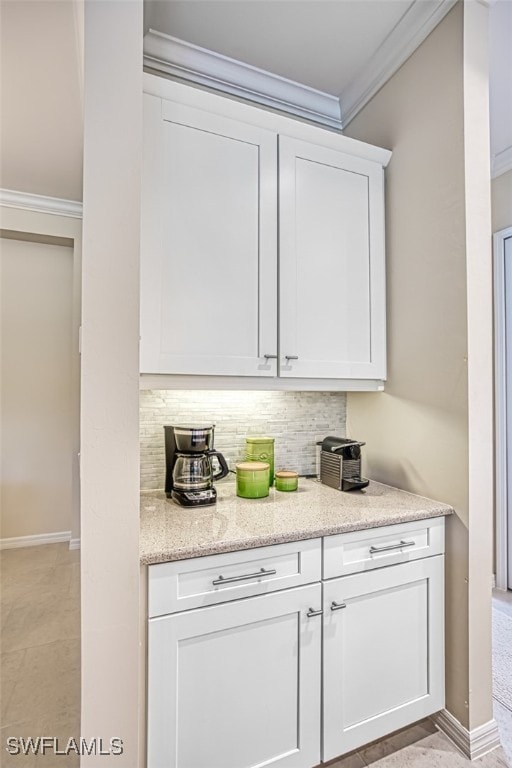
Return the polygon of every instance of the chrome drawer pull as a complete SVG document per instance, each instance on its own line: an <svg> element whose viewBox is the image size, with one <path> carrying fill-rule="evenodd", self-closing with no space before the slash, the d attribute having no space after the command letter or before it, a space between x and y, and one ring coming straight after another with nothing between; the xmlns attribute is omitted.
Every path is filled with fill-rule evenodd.
<svg viewBox="0 0 512 768"><path fill-rule="evenodd" d="M402 541L397 544L381 546L370 546L369 550L370 554L378 553L392 550L401 549L407 547L415 546L416 542L414 541Z"/></svg>
<svg viewBox="0 0 512 768"><path fill-rule="evenodd" d="M309 609L306 615L309 618L321 615L323 614L323 610L314 610L313 608L309 608Z"/></svg>
<svg viewBox="0 0 512 768"><path fill-rule="evenodd" d="M274 359L278 359L278 355L274 354L264 354L263 358L264 357L267 360Z"/></svg>
<svg viewBox="0 0 512 768"><path fill-rule="evenodd" d="M221 575L211 583L215 586L222 584L226 584L257 578L264 576L269 576L276 575L277 571L273 569L266 570L262 567L259 572L253 573L237 576L228 577L224 577Z"/></svg>
<svg viewBox="0 0 512 768"><path fill-rule="evenodd" d="M331 611L334 611L346 608L347 607L346 603L337 603L333 601L331 604Z"/></svg>
<svg viewBox="0 0 512 768"><path fill-rule="evenodd" d="M286 355L285 358L288 361L293 360L297 360L300 358L296 355Z"/></svg>

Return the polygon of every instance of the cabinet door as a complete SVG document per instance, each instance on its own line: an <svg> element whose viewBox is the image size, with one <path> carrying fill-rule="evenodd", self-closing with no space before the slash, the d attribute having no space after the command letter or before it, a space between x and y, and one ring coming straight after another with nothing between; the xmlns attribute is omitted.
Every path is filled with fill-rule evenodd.
<svg viewBox="0 0 512 768"><path fill-rule="evenodd" d="M280 375L288 377L312 377L385 379L386 374L385 351L385 289L383 169L379 164L292 138L279 136L280 249Z"/></svg>
<svg viewBox="0 0 512 768"><path fill-rule="evenodd" d="M149 620L148 731L148 768L262 768L266 766L279 766L283 768L310 768L320 762L320 718L321 616L307 617L308 608L320 609L321 585L317 584Z"/></svg>
<svg viewBox="0 0 512 768"><path fill-rule="evenodd" d="M343 577L324 583L324 709L323 760L329 760L440 710L444 705L444 601L443 578L444 559L442 555L366 573Z"/></svg>
<svg viewBox="0 0 512 768"><path fill-rule="evenodd" d="M270 131L144 94L144 148L141 247L141 371L147 373L276 376L276 360L264 357L277 354L277 136Z"/></svg>

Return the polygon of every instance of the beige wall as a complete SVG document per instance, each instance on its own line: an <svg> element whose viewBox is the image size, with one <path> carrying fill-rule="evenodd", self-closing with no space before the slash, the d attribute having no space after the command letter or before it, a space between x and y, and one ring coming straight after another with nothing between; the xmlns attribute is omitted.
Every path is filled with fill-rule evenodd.
<svg viewBox="0 0 512 768"><path fill-rule="evenodd" d="M387 174L388 380L384 394L348 394L347 432L367 442L367 470L370 477L453 504L457 514L447 522L446 707L468 729L492 719L490 680L490 618L492 479L491 448L491 328L489 236L490 232L488 138L477 111L486 116L485 30L487 8L473 1L456 6L420 47L347 128L346 134L394 150ZM473 576L484 585L474 593L468 586L471 554L480 571ZM473 350L468 369L468 346ZM481 467L476 465L480 449Z"/></svg>
<svg viewBox="0 0 512 768"><path fill-rule="evenodd" d="M72 437L71 456L72 490L70 521L72 546L78 546L80 531L80 508L78 455L80 448L80 427L79 423L80 395L80 360L78 340L81 310L81 271L82 225L81 219L73 216L53 214L7 206L0 206L0 229L20 239L37 243L60 242L72 243L73 249L72 306L71 354L71 433Z"/></svg>
<svg viewBox="0 0 512 768"><path fill-rule="evenodd" d="M491 188L492 210L492 231L496 232L506 228L512 226L512 169L492 180Z"/></svg>
<svg viewBox="0 0 512 768"><path fill-rule="evenodd" d="M85 79L82 362L82 439L81 462L82 492L81 541L82 629L82 737L123 738L124 755L100 758L102 767L133 768L138 765L139 663L139 242L142 123L142 1L116 2L97 0L85 3ZM82 757L82 765L98 767L98 757Z"/></svg>
<svg viewBox="0 0 512 768"><path fill-rule="evenodd" d="M1 538L7 538L59 532L70 532L72 519L72 369L71 364L73 281L73 248L3 238L0 242L0 333L0 405L1 477L0 504Z"/></svg>
<svg viewBox="0 0 512 768"><path fill-rule="evenodd" d="M7 189L74 200L82 200L82 156L83 152L81 66L78 15L83 0L64 2L60 0L22 0L2 0L0 7L0 112L2 116L2 129L0 137L0 186Z"/></svg>

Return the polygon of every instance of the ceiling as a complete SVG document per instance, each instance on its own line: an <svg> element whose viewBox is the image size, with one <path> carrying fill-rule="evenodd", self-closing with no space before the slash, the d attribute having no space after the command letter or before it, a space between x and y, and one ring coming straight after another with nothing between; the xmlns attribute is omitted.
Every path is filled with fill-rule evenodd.
<svg viewBox="0 0 512 768"><path fill-rule="evenodd" d="M333 95L340 95L413 4L414 0L345 0L338 2L324 0L201 0L145 0L145 31L150 28L260 68Z"/></svg>
<svg viewBox="0 0 512 768"><path fill-rule="evenodd" d="M339 97L342 103L362 71L396 41L412 14L418 10L442 5L442 0L145 0L145 29L151 28ZM79 201L82 195L83 114L83 0L1 0L0 75L1 110L0 187ZM512 47L512 0L494 0L491 5L491 129L494 153L512 152Z"/></svg>

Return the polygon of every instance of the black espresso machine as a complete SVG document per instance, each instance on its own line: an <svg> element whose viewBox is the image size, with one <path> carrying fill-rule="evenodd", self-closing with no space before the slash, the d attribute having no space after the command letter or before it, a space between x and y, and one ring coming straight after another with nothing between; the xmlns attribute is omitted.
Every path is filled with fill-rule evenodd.
<svg viewBox="0 0 512 768"><path fill-rule="evenodd" d="M213 482L227 476L229 469L223 455L213 449L214 435L214 426L192 425L164 426L165 438L166 471L165 486L166 496L183 506L201 506L215 504L217 496ZM217 459L220 468L214 472L212 457Z"/></svg>
<svg viewBox="0 0 512 768"><path fill-rule="evenodd" d="M361 476L361 448L365 443L346 438L341 438L333 436L328 436L322 441L320 455L320 482L342 491L346 491L362 489L369 485L369 480Z"/></svg>

